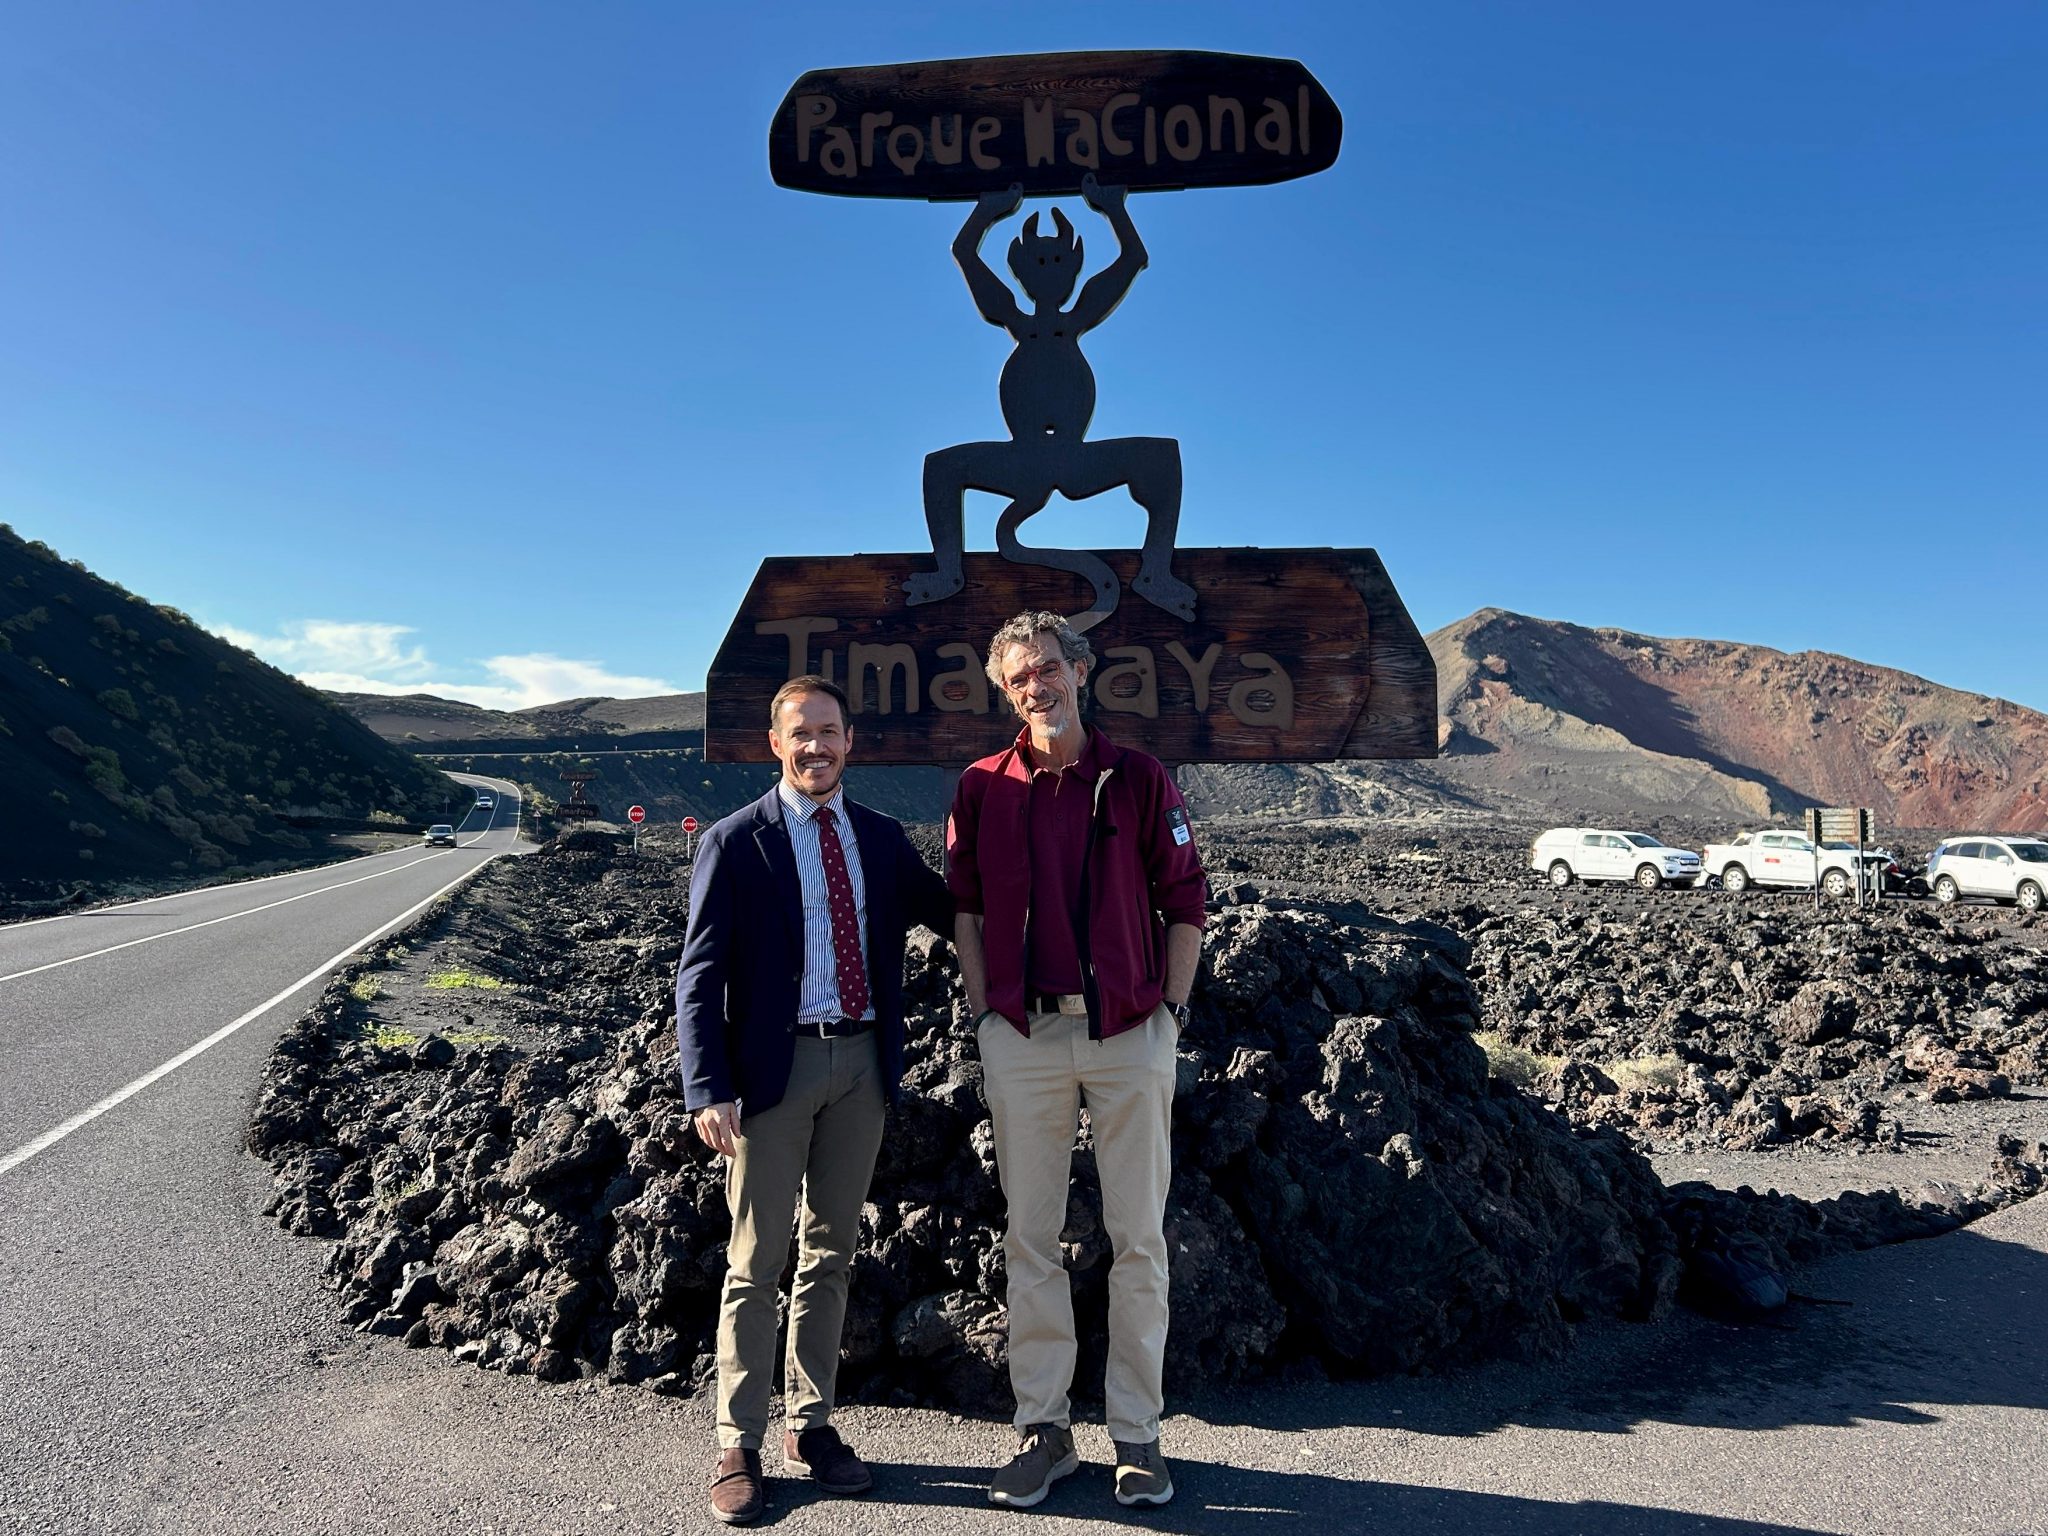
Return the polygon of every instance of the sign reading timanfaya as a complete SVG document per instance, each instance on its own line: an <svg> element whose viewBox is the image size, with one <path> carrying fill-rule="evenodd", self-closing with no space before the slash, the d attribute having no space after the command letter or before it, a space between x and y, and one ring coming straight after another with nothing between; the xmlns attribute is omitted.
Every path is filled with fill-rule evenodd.
<svg viewBox="0 0 2048 1536"><path fill-rule="evenodd" d="M769 161L775 182L796 190L864 196L967 198L1016 185L1027 195L1076 192L1090 173L1101 183L1139 191L1271 183L1312 174L1334 163L1341 143L1342 119L1329 95L1301 64L1290 60L1186 51L1178 52L1088 52L984 58L814 71L796 81L772 120Z"/></svg>
<svg viewBox="0 0 2048 1536"><path fill-rule="evenodd" d="M1433 757L1437 752L1435 674L1430 654L1373 550L1195 549L1177 555L1178 572L1201 595L1197 619L1185 620L1150 602L1124 602L1086 633L1097 658L1087 686L1095 719L1167 762L1326 761L1344 758ZM1084 593L1071 572L1020 565L989 553L964 557L964 589L942 603L907 605L903 586L931 557L899 554L771 559L764 562L709 672L706 743L710 761L758 761L764 750L767 700L788 677L817 672L837 682L851 697L856 761L873 764L965 763L1008 742L1019 724L984 670L989 638L1020 609L1070 610ZM1124 582L1136 578L1140 552L1096 552Z"/></svg>

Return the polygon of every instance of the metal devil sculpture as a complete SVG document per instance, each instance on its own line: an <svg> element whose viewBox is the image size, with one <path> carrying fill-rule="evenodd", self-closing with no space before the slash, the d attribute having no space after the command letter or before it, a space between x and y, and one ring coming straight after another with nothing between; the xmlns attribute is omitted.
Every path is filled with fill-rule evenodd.
<svg viewBox="0 0 2048 1536"><path fill-rule="evenodd" d="M1135 591L1182 620L1195 617L1195 591L1171 573L1182 491L1180 448L1175 439L1149 437L1088 441L1085 434L1095 408L1095 379L1079 341L1113 313L1149 259L1126 208L1126 188L1101 186L1090 173L1081 185L1086 204L1106 218L1120 245L1115 260L1091 278L1071 308L1065 308L1083 268L1084 245L1063 213L1052 210L1053 234L1042 234L1034 212L1008 250L1008 265L1033 307L1026 312L979 254L988 230L1019 207L1022 185L982 196L953 243L953 252L983 319L1009 333L1016 346L1002 369L999 398L1010 441L962 444L934 452L925 459L922 495L938 569L903 584L911 606L951 597L963 586L964 493L971 488L1007 497L994 531L998 549L1008 560L1072 571L1093 584L1094 602L1071 620L1079 631L1091 628L1116 608L1119 581L1106 562L1089 552L1033 549L1017 541L1016 529L1056 493L1078 501L1123 485L1148 516Z"/></svg>

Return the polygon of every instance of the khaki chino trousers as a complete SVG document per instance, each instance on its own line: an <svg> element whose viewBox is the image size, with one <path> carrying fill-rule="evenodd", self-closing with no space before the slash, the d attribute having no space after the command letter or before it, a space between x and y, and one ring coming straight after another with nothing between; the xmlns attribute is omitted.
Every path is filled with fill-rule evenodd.
<svg viewBox="0 0 2048 1536"><path fill-rule="evenodd" d="M720 1447L760 1450L766 1433L775 1363L779 1292L801 1196L801 1243L791 1296L785 1391L785 1421L795 1433L830 1422L851 1268L858 1240L860 1216L881 1144L885 1115L875 1034L871 1031L838 1040L796 1037L790 1077L784 1098L770 1109L743 1115L737 1155L728 1166L727 1197L733 1223L718 1328L717 1434Z"/></svg>
<svg viewBox="0 0 2048 1536"><path fill-rule="evenodd" d="M1077 1354L1071 1287L1059 1244L1067 1213L1072 1151L1081 1106L1088 1108L1102 1193L1104 1226L1113 1248L1108 1307L1109 1351L1105 1382L1106 1421L1113 1439L1139 1444L1157 1441L1163 1400L1163 1358L1168 1329L1168 1260L1163 1221L1170 1174L1170 1140L1178 1026L1163 1005L1143 1025L1099 1041L1090 1039L1085 1016L1033 1012L1028 1039L1000 1015L990 1014L976 1027L1000 1179L1010 1213L1005 1239L1010 1371L1019 1429L1038 1423L1070 1424L1069 1396Z"/></svg>

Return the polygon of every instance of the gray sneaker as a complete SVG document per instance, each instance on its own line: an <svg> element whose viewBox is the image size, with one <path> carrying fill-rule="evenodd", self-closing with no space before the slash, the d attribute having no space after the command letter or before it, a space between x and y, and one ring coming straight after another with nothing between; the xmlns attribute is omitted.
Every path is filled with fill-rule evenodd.
<svg viewBox="0 0 2048 1536"><path fill-rule="evenodd" d="M1115 1471L1115 1498L1120 1505L1164 1505L1172 1499L1174 1490L1169 1471L1157 1441L1142 1444L1114 1441L1117 1460Z"/></svg>
<svg viewBox="0 0 2048 1536"><path fill-rule="evenodd" d="M1070 1429L1053 1424L1034 1424L1023 1431L1020 1452L994 1475L988 1492L991 1503L1021 1509L1034 1506L1043 1500L1053 1482L1078 1470L1079 1460Z"/></svg>

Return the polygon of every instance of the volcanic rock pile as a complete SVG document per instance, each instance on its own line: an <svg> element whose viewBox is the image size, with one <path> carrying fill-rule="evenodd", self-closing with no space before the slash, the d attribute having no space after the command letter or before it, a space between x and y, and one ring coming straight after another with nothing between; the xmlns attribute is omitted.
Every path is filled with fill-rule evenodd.
<svg viewBox="0 0 2048 1536"><path fill-rule="evenodd" d="M2002 1096L2048 1077L2048 958L1984 928L1952 923L1932 907L1896 905L1878 915L1843 919L1789 903L1768 912L1727 901L1696 901L1618 917L1536 904L1482 918L1471 929L1488 1028L1514 1047L1558 1061L1554 1090L1576 1120L1641 1129L1669 1142L1749 1149L1805 1138L1899 1145L1901 1127L1886 1106L1905 1090L1938 1102Z"/></svg>
<svg viewBox="0 0 2048 1536"><path fill-rule="evenodd" d="M673 867L599 851L555 851L495 866L434 926L339 978L275 1052L251 1140L277 1167L273 1211L289 1230L337 1238L328 1271L355 1323L549 1380L594 1373L685 1387L708 1372L726 1228L722 1167L696 1139L675 1084L671 980L685 914ZM1613 1133L1578 1131L1496 1081L1469 1035L1478 1013L1455 935L1331 906L1229 909L1215 919L1195 1019L1183 1042L1168 1233L1173 1255L1171 1371L1178 1381L1232 1379L1306 1359L1340 1371L1381 1371L1557 1348L1584 1316L1652 1316L1673 1296L1679 1263L1650 1168ZM910 1062L865 1219L847 1333L848 1386L983 1407L1002 1400L1001 1209L975 1051L956 1018L948 949L927 936L909 956ZM1066 1244L1082 1319L1095 1318L1081 1377L1098 1379L1107 1256L1089 1140L1082 1133ZM450 973L504 985L437 989L418 984Z"/></svg>
<svg viewBox="0 0 2048 1536"><path fill-rule="evenodd" d="M1349 835L1245 831L1222 857L1225 894L1248 900L1277 890L1368 890L1383 909L1413 913L1453 928L1473 944L1472 971L1494 1064L1581 1124L1624 1128L1644 1147L1746 1150L1800 1144L1896 1150L1904 1136L1896 1111L1903 1102L1996 1098L2048 1082L2048 923L2007 910L1896 899L1860 913L1835 900L1816 909L1805 896L1712 890L1548 889L1523 864L1524 845L1512 834L1467 827L1425 837L1364 828Z"/></svg>
<svg viewBox="0 0 2048 1536"><path fill-rule="evenodd" d="M1168 1229L1172 1258L1170 1380L1218 1382L1304 1367L1355 1375L1557 1350L1583 1318L1657 1316L1675 1296L1688 1257L1735 1232L1774 1263L1949 1228L2039 1185L2038 1157L2015 1145L1991 1184L1924 1197L1858 1196L1817 1204L1661 1186L1646 1161L1614 1129L1573 1125L1494 1074L1470 1033L1483 1023L1463 938L1439 923L1385 920L1356 902L1266 899L1248 887L1213 915L1192 1025L1182 1041ZM675 863L625 854L617 839L587 831L485 872L445 909L341 975L275 1050L250 1139L274 1165L273 1213L289 1231L335 1239L327 1271L352 1323L496 1368L557 1380L596 1375L686 1392L709 1378L727 1224L722 1165L695 1137L676 1083L672 981L687 909ZM977 1058L959 1015L948 946L919 934L907 961L908 1071L864 1217L845 1342L849 1394L995 1411L1006 1405L1000 1200ZM1091 1146L1081 1131L1065 1245L1083 1331L1080 1383L1100 1382L1108 1257Z"/></svg>

